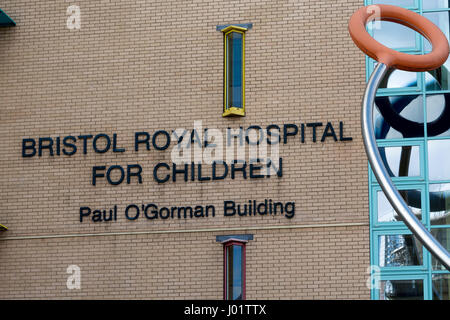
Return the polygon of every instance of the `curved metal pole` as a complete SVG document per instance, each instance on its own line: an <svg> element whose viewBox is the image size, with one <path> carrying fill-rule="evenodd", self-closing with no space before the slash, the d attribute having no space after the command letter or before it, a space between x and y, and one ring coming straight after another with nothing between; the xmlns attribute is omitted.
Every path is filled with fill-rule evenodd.
<svg viewBox="0 0 450 320"><path fill-rule="evenodd" d="M375 68L367 84L362 104L361 116L362 134L365 147L369 162L378 182L387 198L395 210L403 220L408 227L424 246L450 271L450 254L433 236L415 216L402 198L399 192L394 185L384 165L377 146L374 133L373 122L373 107L377 90L389 68L384 63L378 63Z"/></svg>

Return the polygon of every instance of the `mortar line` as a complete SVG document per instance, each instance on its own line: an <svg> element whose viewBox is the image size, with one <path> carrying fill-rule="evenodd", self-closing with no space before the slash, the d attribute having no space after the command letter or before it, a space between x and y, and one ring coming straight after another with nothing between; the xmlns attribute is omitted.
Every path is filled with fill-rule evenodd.
<svg viewBox="0 0 450 320"><path fill-rule="evenodd" d="M143 231L116 232L96 233L65 234L45 235L37 235L5 237L0 237L0 241L15 240L25 240L42 239L63 238L89 237L104 236L114 236L137 235L166 234L189 233L215 232L255 230L272 230L293 229L316 228L346 227L361 226L369 226L369 222L358 222L354 223L341 223L319 224L292 225L278 226L264 226L221 228L186 229L182 230L165 230Z"/></svg>

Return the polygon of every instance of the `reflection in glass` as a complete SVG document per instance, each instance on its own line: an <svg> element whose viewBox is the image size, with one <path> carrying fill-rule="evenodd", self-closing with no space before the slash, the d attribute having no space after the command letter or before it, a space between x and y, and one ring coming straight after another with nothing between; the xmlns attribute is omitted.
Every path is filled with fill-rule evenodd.
<svg viewBox="0 0 450 320"><path fill-rule="evenodd" d="M426 101L427 121L427 128L428 136L433 137L439 137L450 136L450 93L446 93L444 94L439 94L427 95Z"/></svg>
<svg viewBox="0 0 450 320"><path fill-rule="evenodd" d="M432 234L436 239L442 245L448 250L450 250L450 228L432 228L431 231ZM432 256L432 266L434 270L446 270L444 266Z"/></svg>
<svg viewBox="0 0 450 320"><path fill-rule="evenodd" d="M450 62L448 60L443 66L437 69L431 71L425 72L425 86L427 91L433 91L448 90L450 89L449 72L448 65L446 65Z"/></svg>
<svg viewBox="0 0 450 320"><path fill-rule="evenodd" d="M369 30L372 30L374 39L386 46L393 49L417 49L418 47L416 44L416 32L409 28L397 23L386 21L377 21L375 22L369 22L368 25Z"/></svg>
<svg viewBox="0 0 450 320"><path fill-rule="evenodd" d="M404 7L415 7L416 5L414 0L373 0L372 4L387 4L399 6ZM428 0L423 0L426 1L430 1Z"/></svg>
<svg viewBox="0 0 450 320"><path fill-rule="evenodd" d="M402 221L402 220L395 211L382 191L377 191L377 212L378 222L391 222ZM399 192L409 207L418 219L421 220L422 218L421 192L420 190L400 190Z"/></svg>
<svg viewBox="0 0 450 320"><path fill-rule="evenodd" d="M434 9L449 8L450 1L448 0L422 0L423 5L423 9L429 10L430 9Z"/></svg>
<svg viewBox="0 0 450 320"><path fill-rule="evenodd" d="M448 274L435 274L432 278L432 286L433 300L450 300L450 275Z"/></svg>
<svg viewBox="0 0 450 320"><path fill-rule="evenodd" d="M387 140L392 139L399 139L404 138L403 134L391 127L384 119L376 107L373 110L373 121L375 137L377 139L385 139Z"/></svg>
<svg viewBox="0 0 450 320"><path fill-rule="evenodd" d="M445 62L443 66L435 70L425 73L425 81L427 90L449 90L450 88L449 74L450 66L450 59ZM450 39L450 11L444 11L442 12L425 13L424 16L438 26L448 39ZM431 44L426 40L424 40L424 46L425 52L430 52L432 49ZM430 1L428 0L424 1L424 5ZM448 0L447 3L448 6Z"/></svg>
<svg viewBox="0 0 450 320"><path fill-rule="evenodd" d="M409 88L409 87L413 88L418 86L417 81L418 73L411 72L392 69L386 75L379 87L379 88L384 89L390 89Z"/></svg>
<svg viewBox="0 0 450 320"><path fill-rule="evenodd" d="M424 133L423 124L424 120L423 103L423 97L420 95L407 95L403 96L377 97L375 100L375 106L373 115L375 135L377 139L389 139L404 138L423 137ZM414 121L414 126L411 125L409 121Z"/></svg>
<svg viewBox="0 0 450 320"><path fill-rule="evenodd" d="M430 221L431 225L450 225L450 184L429 184L430 212Z"/></svg>
<svg viewBox="0 0 450 320"><path fill-rule="evenodd" d="M415 266L423 265L423 254L422 245L413 235L403 234L396 235L383 235L379 236L379 267L394 267Z"/></svg>
<svg viewBox="0 0 450 320"><path fill-rule="evenodd" d="M428 143L428 160L429 180L450 180L450 140L429 140Z"/></svg>
<svg viewBox="0 0 450 320"><path fill-rule="evenodd" d="M231 245L226 247L227 261L227 300L243 300L243 274L242 276L243 268L243 249L241 245Z"/></svg>
<svg viewBox="0 0 450 320"><path fill-rule="evenodd" d="M434 23L435 25L439 27L446 37L449 39L450 30L449 27L450 20L449 22L450 12L448 11L443 11L441 12L424 13L423 16ZM425 52L430 52L432 49L430 42L427 40L428 41L424 41L424 46ZM430 0L425 0L424 3L428 1Z"/></svg>
<svg viewBox="0 0 450 320"><path fill-rule="evenodd" d="M419 146L402 146L398 147L379 147L380 154L383 160L385 166L391 177L416 177L420 176L420 157Z"/></svg>
<svg viewBox="0 0 450 320"><path fill-rule="evenodd" d="M387 280L385 281L380 281L380 300L424 300L424 295L423 280Z"/></svg>

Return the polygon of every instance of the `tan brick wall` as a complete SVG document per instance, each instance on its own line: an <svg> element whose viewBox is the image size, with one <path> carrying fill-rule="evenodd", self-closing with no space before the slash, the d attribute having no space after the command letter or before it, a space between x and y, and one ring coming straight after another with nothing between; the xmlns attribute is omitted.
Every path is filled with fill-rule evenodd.
<svg viewBox="0 0 450 320"><path fill-rule="evenodd" d="M79 298L178 299L182 298L197 299L223 299L223 254L220 244L216 243L213 232L180 234L112 236L57 239L23 240L0 241L2 255L1 274L1 298ZM254 233L254 240L247 245L247 299L356 299L367 298L366 275L368 248L368 228L348 228L310 228L295 230L249 231ZM81 290L68 290L66 286L67 277L66 268L74 263L81 268Z"/></svg>
<svg viewBox="0 0 450 320"><path fill-rule="evenodd" d="M81 8L82 26L78 32L66 29L66 9L72 2L46 0L33 3L23 0L4 0L1 8L17 22L16 28L0 29L0 183L1 193L0 222L10 229L0 234L0 298L47 298L67 297L108 298L222 298L222 249L215 241L215 235L233 233L226 228L241 228L255 234L255 240L247 245L247 298L369 298L369 291L365 286L365 270L369 266L367 164L360 135L359 107L364 85L364 57L352 43L347 31L347 20L361 1L148 1L76 1ZM194 120L202 120L203 127L223 129L273 124L320 122L345 122L345 134L354 138L351 142L312 143L309 130L304 145L295 137L279 148L283 160L283 177L258 180L229 179L212 182L169 182L159 186L152 178L152 169L157 162L170 162L170 151L133 151L133 134L138 131L154 132L159 129L193 128ZM246 36L246 118L222 118L223 72L223 39L215 25L253 22ZM216 217L196 220L128 221L121 217L117 223L79 223L78 207L107 208L115 203L122 209L127 203L168 205L214 204L218 210ZM21 142L23 138L51 137L97 133L118 134L119 144L128 150L121 154L78 153L73 156L21 158ZM296 202L296 215L292 220L281 217L221 217L223 199L244 203L250 199L267 199ZM143 184L91 185L92 166L140 163L144 170ZM220 228L214 232L48 238L55 235L153 231L198 230ZM78 264L82 269L82 291L66 290L68 264ZM362 226L263 230L266 226L297 226L357 222ZM18 240L24 236L43 236L43 239Z"/></svg>

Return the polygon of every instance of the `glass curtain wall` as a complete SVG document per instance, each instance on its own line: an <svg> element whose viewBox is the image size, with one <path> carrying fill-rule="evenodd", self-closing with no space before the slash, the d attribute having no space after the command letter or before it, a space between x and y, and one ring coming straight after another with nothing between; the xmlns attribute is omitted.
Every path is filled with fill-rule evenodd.
<svg viewBox="0 0 450 320"><path fill-rule="evenodd" d="M434 71L419 73L394 70L388 73L377 93L376 105L373 122L380 153L393 180L411 210L446 248L450 248L450 58L442 67ZM378 280L371 290L371 299L387 299L391 300L412 299L430 299L449 300L450 274L420 243L411 233L390 205L380 188L371 170L369 174L371 248L371 264ZM403 26L389 22L375 22L368 25L368 30L376 40L391 48L411 54L422 54L432 51L429 42L419 34ZM364 5L381 4L390 4L404 7L424 16L435 23L449 39L450 29L450 1L432 0L366 0ZM376 64L372 59L366 58L367 80Z"/></svg>

